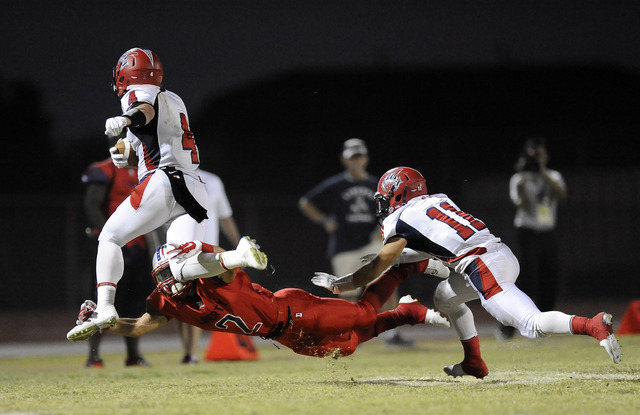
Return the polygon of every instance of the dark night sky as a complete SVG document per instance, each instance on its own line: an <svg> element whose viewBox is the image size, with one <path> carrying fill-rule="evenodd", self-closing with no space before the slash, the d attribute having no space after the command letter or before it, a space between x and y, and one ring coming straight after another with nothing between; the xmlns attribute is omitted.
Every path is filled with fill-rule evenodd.
<svg viewBox="0 0 640 415"><path fill-rule="evenodd" d="M53 137L61 139L95 133L99 138L103 133L104 119L119 110L109 91L111 69L121 54L132 46L149 47L159 54L165 68L165 87L181 94L192 114L208 98L227 93L248 82L255 82L290 70L314 68L397 68L488 65L512 62L520 64L601 62L635 69L640 67L640 3L599 1L574 2L544 1L329 1L182 1L128 2L2 0L0 21L3 43L0 75L7 80L29 80L42 87L45 110L53 119Z"/></svg>
<svg viewBox="0 0 640 415"><path fill-rule="evenodd" d="M0 77L3 131L4 170L14 174L3 182L0 232L23 239L4 238L0 251L13 253L8 275L24 272L22 264L33 260L31 249L16 253L15 247L33 243L34 235L45 249L40 264L57 263L56 275L41 272L43 278L24 278L25 289L48 294L37 304L75 307L84 296L81 282L93 279L93 256L82 252L86 244L81 206L79 176L89 163L108 156L103 121L120 111L110 89L112 69L123 52L132 47L147 47L159 54L165 69L164 86L183 97L193 121L199 115L200 126L191 124L202 150L225 182L240 228L258 239L280 269L274 289L292 285L312 290L308 280L313 271L324 270L324 232L304 219L295 206L301 192L341 167L336 154L347 133L367 139L373 152L370 171L379 174L400 163L419 167L429 178L430 191L445 192L490 224L492 231L510 241L512 212L505 190L522 134L547 123L564 150L551 155L569 179L570 196L563 222L563 284L572 295L589 294L593 286L582 282L618 273L622 278L607 279L606 295L627 295L636 280L627 270L640 266L622 247L637 246L638 166L634 150L639 124L636 113L640 103L640 1L411 1L339 0L317 1L192 1L0 0ZM367 77L391 73L386 92ZM22 102L14 86L33 83L42 96L20 89ZM315 98L313 81L326 89ZM304 107L297 119L291 116L296 106ZM445 119L436 129L429 121ZM394 118L384 111L399 108ZM48 157L53 143L57 158ZM42 194L48 195L43 215ZM561 69L547 76L546 68ZM404 116L409 107L414 118ZM3 307L20 306L7 301Z"/></svg>

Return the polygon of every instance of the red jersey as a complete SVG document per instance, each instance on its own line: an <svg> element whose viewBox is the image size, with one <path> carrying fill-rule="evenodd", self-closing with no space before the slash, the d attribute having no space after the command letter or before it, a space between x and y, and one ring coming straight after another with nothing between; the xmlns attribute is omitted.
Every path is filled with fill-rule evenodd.
<svg viewBox="0 0 640 415"><path fill-rule="evenodd" d="M228 331L233 333L271 338L300 354L311 356L327 356L337 350L344 356L354 352L358 344L377 335L381 331L376 326L378 310L388 299L400 283L412 274L406 270L390 270L367 289L359 301L354 303L339 299L319 297L299 289L291 288L283 289L273 293L260 285L253 283L244 271L237 269L234 280L227 285L216 277L194 280L197 294L186 298L170 297L155 289L147 299L147 311L151 314L160 314L209 331Z"/></svg>
<svg viewBox="0 0 640 415"><path fill-rule="evenodd" d="M153 314L161 314L198 327L208 331L217 331L224 330L234 333L267 337L273 333L281 322L285 324L288 318L287 306L282 307L272 292L257 284L252 283L248 275L242 270L238 270L234 280L227 285L216 277L196 280L195 285L198 297L172 298L162 294L156 288L147 299L147 310Z"/></svg>

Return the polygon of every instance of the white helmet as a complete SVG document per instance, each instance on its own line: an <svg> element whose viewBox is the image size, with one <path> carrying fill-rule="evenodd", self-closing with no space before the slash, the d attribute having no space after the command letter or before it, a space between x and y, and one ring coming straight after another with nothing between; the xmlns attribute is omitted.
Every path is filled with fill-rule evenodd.
<svg viewBox="0 0 640 415"><path fill-rule="evenodd" d="M153 280L159 291L171 297L186 295L190 290L182 289L177 292L173 292L172 288L176 283L171 270L168 254L171 250L175 249L174 246L168 244L164 244L157 250L152 259L152 271L151 273Z"/></svg>

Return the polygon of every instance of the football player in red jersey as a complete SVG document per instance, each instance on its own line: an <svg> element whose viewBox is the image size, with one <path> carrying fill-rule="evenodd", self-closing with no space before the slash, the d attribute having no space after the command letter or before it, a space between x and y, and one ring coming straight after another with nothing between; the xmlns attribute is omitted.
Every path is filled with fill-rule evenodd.
<svg viewBox="0 0 640 415"><path fill-rule="evenodd" d="M490 232L483 222L460 210L455 203L444 194L428 195L426 180L417 170L407 167L397 167L388 171L381 177L375 197L378 215L382 222L384 246L372 260L350 274L340 277L318 272L312 282L336 293L366 285L404 254L406 247L416 253L416 259L437 258L456 271L439 284L434 295L434 303L439 310L448 315L461 340L464 351L464 361L444 368L447 374L454 377L468 375L483 379L489 372L481 356L478 338L473 316L465 302L479 299L486 311L503 324L515 327L524 336L535 338L561 334L576 334L589 335L597 339L615 364L621 361L620 347L612 331L611 315L603 312L592 318L573 316L557 311L541 312L529 297L515 285L519 270L518 261L509 248Z"/></svg>
<svg viewBox="0 0 640 415"><path fill-rule="evenodd" d="M123 274L124 263L121 247L136 237L146 234L168 223L166 242L177 246L187 241L203 239L204 233L204 221L207 217L205 206L207 202L206 188L198 176L199 154L189 123L186 107L181 98L174 93L161 88L164 73L160 60L155 53L148 49L134 48L123 53L114 68L113 89L121 104L122 115L108 118L105 123L105 134L110 137L125 136L118 142L124 145L122 154L115 146L110 149L113 162L119 168L125 168L129 162L129 153L135 152L138 160L138 184L128 198L123 201L109 218L100 232L96 263L97 299L97 312L82 325L74 327L70 336L79 335L91 325L101 329L115 324L119 317L114 305L117 285Z"/></svg>
<svg viewBox="0 0 640 415"><path fill-rule="evenodd" d="M110 330L126 336L140 336L165 324L172 318L211 331L223 331L272 339L300 354L319 357L348 355L353 353L359 344L400 325L426 323L448 327L448 321L437 312L421 305L409 296L403 297L397 309L377 314L380 308L394 291L398 284L415 272L429 272L429 261L392 267L378 280L367 288L357 303L334 298L321 298L299 289L291 288L280 290L274 293L251 281L245 271L234 269L236 262L229 262L228 254L257 260L250 265L266 266L266 255L259 251L255 243L244 236L235 251L226 251L205 243L191 242L174 249L164 246L155 254L152 275L158 287L147 299L147 313L137 319L121 318ZM79 318L88 317L95 305L85 303ZM169 267L170 262L176 262L179 267ZM179 268L178 274L173 274L172 268ZM87 338L94 333L85 333Z"/></svg>

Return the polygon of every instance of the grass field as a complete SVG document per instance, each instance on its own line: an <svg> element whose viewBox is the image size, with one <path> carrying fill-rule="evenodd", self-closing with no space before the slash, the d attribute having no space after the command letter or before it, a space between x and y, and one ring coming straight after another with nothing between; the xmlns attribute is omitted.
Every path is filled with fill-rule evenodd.
<svg viewBox="0 0 640 415"><path fill-rule="evenodd" d="M6 359L0 361L0 414L279 414L403 414L640 414L640 336L622 336L623 362L615 366L599 345L591 338L577 336L552 338L541 341L517 340L500 344L491 338L481 338L485 360L492 372L484 380L446 377L441 367L461 360L461 346L454 339L422 340L411 350L386 350L379 341L362 345L353 356L339 359L321 359L298 356L286 348L260 347L260 360L248 362L205 362L192 366L179 365L180 355L177 351L144 354L154 365L149 368L128 368L113 364L103 369L85 369L82 365L84 357L79 355ZM105 360L120 361L122 356L105 355Z"/></svg>

